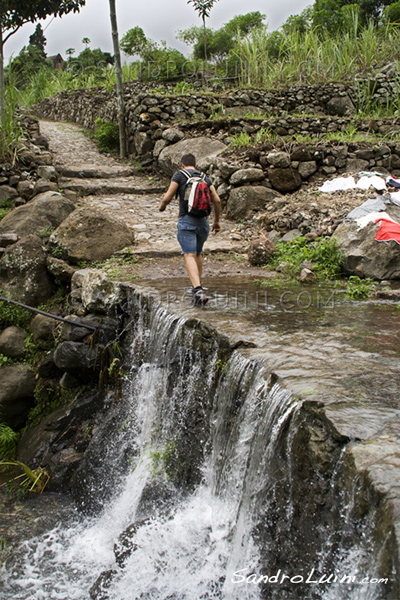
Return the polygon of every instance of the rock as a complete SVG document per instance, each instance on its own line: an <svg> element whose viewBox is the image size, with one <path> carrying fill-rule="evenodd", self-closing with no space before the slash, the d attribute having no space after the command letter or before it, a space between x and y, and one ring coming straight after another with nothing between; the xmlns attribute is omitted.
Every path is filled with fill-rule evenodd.
<svg viewBox="0 0 400 600"><path fill-rule="evenodd" d="M21 236L32 234L36 234L43 230L49 229L53 229L59 226L69 214L75 210L73 203L58 192L46 192L37 196L27 204L19 207L15 209L0 221L0 234L12 232Z"/></svg>
<svg viewBox="0 0 400 600"><path fill-rule="evenodd" d="M339 225L335 232L339 247L344 256L344 268L347 273L351 275L356 275L360 277L368 277L379 280L388 279L400 279L400 246L394 241L378 242L374 239L379 225L371 223L359 230L357 224L353 222L346 222Z"/></svg>
<svg viewBox="0 0 400 600"><path fill-rule="evenodd" d="M242 185L253 182L259 181L265 178L265 174L261 169L255 168L249 168L247 169L241 169L234 172L230 178L230 184L235 185Z"/></svg>
<svg viewBox="0 0 400 600"><path fill-rule="evenodd" d="M149 520L141 520L133 523L124 530L119 536L117 541L114 545L114 553L116 561L119 567L123 568L126 562L129 557L138 547L134 539L140 527L146 524Z"/></svg>
<svg viewBox="0 0 400 600"><path fill-rule="evenodd" d="M52 166L42 165L37 168L37 173L39 178L50 181L51 182L56 182L58 178L57 172L54 166Z"/></svg>
<svg viewBox="0 0 400 600"><path fill-rule="evenodd" d="M17 242L19 238L17 234L1 234L0 237L0 248L4 248Z"/></svg>
<svg viewBox="0 0 400 600"><path fill-rule="evenodd" d="M195 156L198 168L204 170L208 168L212 161L216 157L228 147L220 141L203 136L203 137L185 139L162 150L159 156L159 163L161 170L170 176L177 170L181 168L181 159L184 154L191 153Z"/></svg>
<svg viewBox="0 0 400 600"><path fill-rule="evenodd" d="M303 283L314 283L317 279L317 278L314 272L309 269L304 267L301 271L300 276L300 282Z"/></svg>
<svg viewBox="0 0 400 600"><path fill-rule="evenodd" d="M35 374L30 365L22 364L0 367L0 421L5 423L14 429L20 429L25 424L29 411L34 406L34 400L33 396L35 385Z"/></svg>
<svg viewBox="0 0 400 600"><path fill-rule="evenodd" d="M266 235L269 240L275 244L275 243L281 239L281 236L277 230L273 229L274 230L269 231Z"/></svg>
<svg viewBox="0 0 400 600"><path fill-rule="evenodd" d="M381 299L390 300L397 302L400 302L400 290L398 289L391 289L387 290L378 290L376 293L376 297ZM381 284L383 283L382 281Z"/></svg>
<svg viewBox="0 0 400 600"><path fill-rule="evenodd" d="M34 193L34 184L32 181L26 180L18 183L17 190L18 193L20 197L26 200L30 200L33 197Z"/></svg>
<svg viewBox="0 0 400 600"><path fill-rule="evenodd" d="M252 211L257 210L262 210L266 204L274 200L278 195L276 191L260 186L244 186L232 189L227 204L227 219L240 220L246 218L251 215Z"/></svg>
<svg viewBox="0 0 400 600"><path fill-rule="evenodd" d="M134 143L136 151L139 155L144 155L153 151L154 143L151 137L145 132L140 131L136 131L134 135Z"/></svg>
<svg viewBox="0 0 400 600"><path fill-rule="evenodd" d="M153 155L156 159L160 154L161 152L166 146L167 148L168 143L166 140L160 139L159 138L155 144L153 151Z"/></svg>
<svg viewBox="0 0 400 600"><path fill-rule="evenodd" d="M270 164L277 168L286 168L290 166L291 161L290 156L288 153L280 151L274 151L267 154L267 159Z"/></svg>
<svg viewBox="0 0 400 600"><path fill-rule="evenodd" d="M58 369L54 362L54 352L48 352L45 356L38 367L38 375L45 379L54 379L61 376L62 372Z"/></svg>
<svg viewBox="0 0 400 600"><path fill-rule="evenodd" d="M58 187L57 183L55 183L48 181L44 179L40 179L35 183L34 188L34 194L35 196L46 192L51 191L57 192L58 188Z"/></svg>
<svg viewBox="0 0 400 600"><path fill-rule="evenodd" d="M6 201L15 199L18 195L16 189L7 185L1 185L0 188L0 204Z"/></svg>
<svg viewBox="0 0 400 600"><path fill-rule="evenodd" d="M79 291L82 303L84 307L87 311L91 311L99 313L107 313L108 310L120 302L122 298L122 287L116 282L110 281L103 272L93 269L83 269L75 273L71 282L71 292Z"/></svg>
<svg viewBox="0 0 400 600"><path fill-rule="evenodd" d="M346 164L346 172L355 173L357 173L368 169L369 165L368 161L356 158L352 159L347 159Z"/></svg>
<svg viewBox="0 0 400 600"><path fill-rule="evenodd" d="M248 257L249 263L253 266L258 266L265 265L274 254L276 251L276 247L274 243L269 239L265 237L260 237L252 242L249 249L248 253Z"/></svg>
<svg viewBox="0 0 400 600"><path fill-rule="evenodd" d="M308 148L306 146L302 145L294 149L290 156L291 161L303 162L307 162L312 161L312 157L310 152Z"/></svg>
<svg viewBox="0 0 400 600"><path fill-rule="evenodd" d="M162 134L162 138L168 142L172 144L176 143L183 139L184 135L181 131L175 128L169 128L165 130L164 130Z"/></svg>
<svg viewBox="0 0 400 600"><path fill-rule="evenodd" d="M101 350L105 349L101 347L95 347L79 342L66 341L59 344L54 353L54 362L58 369L69 373L87 382L99 373L101 365Z"/></svg>
<svg viewBox="0 0 400 600"><path fill-rule="evenodd" d="M300 187L302 183L302 179L298 171L292 168L272 168L268 170L268 176L272 186L277 190L283 193L295 191Z"/></svg>
<svg viewBox="0 0 400 600"><path fill-rule="evenodd" d="M306 179L313 175L317 170L317 165L316 161L308 161L304 162L300 162L298 167L298 171L303 179Z"/></svg>
<svg viewBox="0 0 400 600"><path fill-rule="evenodd" d="M56 325L56 320L41 314L37 314L33 319L30 324L30 328L33 335L33 339L37 342L39 346L44 347L48 346L48 342L54 342L54 332Z"/></svg>
<svg viewBox="0 0 400 600"><path fill-rule="evenodd" d="M27 334L24 329L14 326L9 326L1 332L0 337L0 353L8 357L13 358L22 358L24 354L25 350L25 341L27 337Z"/></svg>
<svg viewBox="0 0 400 600"><path fill-rule="evenodd" d="M217 158L215 162L216 165L221 174L224 179L229 179L232 174L239 169L238 165L233 163L229 163L225 161L225 160L221 158Z"/></svg>
<svg viewBox="0 0 400 600"><path fill-rule="evenodd" d="M59 259L48 254L46 258L46 262L48 271L54 278L66 283L70 283L73 275L78 268L72 266L67 262L63 260Z"/></svg>
<svg viewBox="0 0 400 600"><path fill-rule="evenodd" d="M63 258L75 264L81 261L100 261L110 257L116 252L134 243L134 233L124 222L110 214L94 208L83 208L75 211L66 218L63 222L51 235L49 241L50 248L58 248Z"/></svg>
<svg viewBox="0 0 400 600"><path fill-rule="evenodd" d="M89 591L90 598L93 600L108 600L110 596L109 597L108 591L112 584L114 577L119 573L115 570L110 569L110 570L103 571L92 586Z"/></svg>
<svg viewBox="0 0 400 600"><path fill-rule="evenodd" d="M327 104L326 107L328 114L333 115L342 116L353 115L357 112L350 98L346 95L347 96L337 96L330 99Z"/></svg>
<svg viewBox="0 0 400 600"><path fill-rule="evenodd" d="M286 243L291 241L294 239L302 236L302 234L299 229L294 229L292 230L291 230L284 235L282 236L281 241Z"/></svg>
<svg viewBox="0 0 400 600"><path fill-rule="evenodd" d="M53 295L55 287L47 272L46 263L46 253L42 246L41 240L37 236L29 235L22 238L16 243L6 248L4 253L0 260L0 287L14 299L32 306L36 306L46 301Z"/></svg>

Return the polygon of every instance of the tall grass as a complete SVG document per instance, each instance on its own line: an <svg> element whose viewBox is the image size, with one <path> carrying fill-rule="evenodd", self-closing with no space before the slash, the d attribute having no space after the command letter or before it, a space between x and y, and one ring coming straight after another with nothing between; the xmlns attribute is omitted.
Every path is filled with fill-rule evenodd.
<svg viewBox="0 0 400 600"><path fill-rule="evenodd" d="M319 84L334 81L348 81L355 77L376 73L380 68L388 63L394 63L398 72L400 67L400 29L387 25L375 26L371 23L361 30L355 14L348 30L332 35L319 29L311 29L303 33L296 30L286 35L268 32L267 28L257 30L240 40L235 53L240 66L240 82L242 86L269 88L296 83Z"/></svg>
<svg viewBox="0 0 400 600"><path fill-rule="evenodd" d="M59 92L71 90L83 89L87 89L95 87L103 87L110 91L116 82L115 68L109 66L101 69L94 70L90 69L83 70L79 72L72 71L61 71L57 70L51 71L45 68L38 71L19 92L19 101L22 106L29 107L40 102L46 98L51 97ZM138 79L139 67L137 63L131 64L124 64L122 69L124 83Z"/></svg>
<svg viewBox="0 0 400 600"><path fill-rule="evenodd" d="M14 164L18 150L21 138L23 137L23 131L18 118L16 111L18 100L18 92L13 83L9 83L5 88L4 93L4 112L0 116L0 160L10 162Z"/></svg>

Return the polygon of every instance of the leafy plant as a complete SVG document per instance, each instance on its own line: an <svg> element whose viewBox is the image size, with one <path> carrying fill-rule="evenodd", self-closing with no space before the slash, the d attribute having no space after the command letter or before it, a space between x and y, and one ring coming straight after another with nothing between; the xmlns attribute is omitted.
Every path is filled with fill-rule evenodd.
<svg viewBox="0 0 400 600"><path fill-rule="evenodd" d="M99 150L102 152L117 152L119 149L119 130L118 123L114 122L105 122L99 118L95 120L96 129L95 130L95 138L97 142Z"/></svg>
<svg viewBox="0 0 400 600"><path fill-rule="evenodd" d="M283 273L295 279L300 273L302 263L307 260L313 263L313 269L317 276L317 280L326 280L335 279L340 275L342 264L342 256L338 248L336 238L319 238L310 244L304 237L298 237L289 242L284 242L278 241L276 245L277 251L273 256L270 262L271 267L276 269L279 265L284 264Z"/></svg>
<svg viewBox="0 0 400 600"><path fill-rule="evenodd" d="M19 434L14 431L14 430L4 423L0 423L0 454L3 460L11 460L15 457L17 443L19 438Z"/></svg>
<svg viewBox="0 0 400 600"><path fill-rule="evenodd" d="M350 276L346 284L346 298L353 300L358 300L367 298L371 296L374 291L374 287L376 283L372 278L366 278L362 279L357 276Z"/></svg>

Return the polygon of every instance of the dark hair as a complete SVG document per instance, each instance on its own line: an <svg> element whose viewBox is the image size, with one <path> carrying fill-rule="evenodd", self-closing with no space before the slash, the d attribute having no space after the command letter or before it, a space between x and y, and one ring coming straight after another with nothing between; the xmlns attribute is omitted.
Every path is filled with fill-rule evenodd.
<svg viewBox="0 0 400 600"><path fill-rule="evenodd" d="M194 155L190 153L189 153L182 156L181 161L182 164L186 166L196 166L196 160Z"/></svg>

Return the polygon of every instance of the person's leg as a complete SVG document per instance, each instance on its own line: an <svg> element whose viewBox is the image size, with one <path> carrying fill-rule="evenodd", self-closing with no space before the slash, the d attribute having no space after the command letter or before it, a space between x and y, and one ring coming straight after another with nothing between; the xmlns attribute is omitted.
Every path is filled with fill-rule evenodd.
<svg viewBox="0 0 400 600"><path fill-rule="evenodd" d="M198 269L200 282L201 282L203 269L203 255L200 253L196 253L196 261Z"/></svg>
<svg viewBox="0 0 400 600"><path fill-rule="evenodd" d="M201 287L201 281L202 263L201 256L200 257L195 253L185 253L184 256L185 266L191 283L193 288Z"/></svg>

